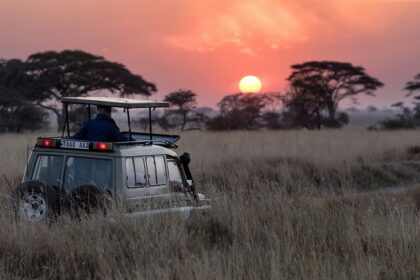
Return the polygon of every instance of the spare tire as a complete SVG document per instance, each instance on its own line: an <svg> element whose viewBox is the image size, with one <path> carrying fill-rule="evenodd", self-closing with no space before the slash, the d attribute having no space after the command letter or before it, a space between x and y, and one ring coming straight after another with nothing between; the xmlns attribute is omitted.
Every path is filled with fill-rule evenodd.
<svg viewBox="0 0 420 280"><path fill-rule="evenodd" d="M12 199L16 216L19 219L32 222L45 221L50 221L55 218L56 218L59 213L59 196L57 192L53 187L49 186L43 181L34 180L25 182L18 186L12 195Z"/></svg>
<svg viewBox="0 0 420 280"><path fill-rule="evenodd" d="M83 213L86 214L92 214L102 212L105 216L109 210L112 206L112 198L111 194L104 189L90 184L83 184L75 188L70 192L69 196L71 212L77 216Z"/></svg>

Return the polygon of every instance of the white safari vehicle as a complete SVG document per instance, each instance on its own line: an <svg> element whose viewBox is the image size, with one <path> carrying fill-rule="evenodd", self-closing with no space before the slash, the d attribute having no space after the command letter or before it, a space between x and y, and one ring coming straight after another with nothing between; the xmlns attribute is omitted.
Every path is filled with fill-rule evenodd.
<svg viewBox="0 0 420 280"><path fill-rule="evenodd" d="M211 209L210 201L204 198L204 195L197 193L188 165L190 161L189 154L185 153L180 157L173 151L179 135L152 134L151 116L152 110L158 107L168 107L170 103L162 102L142 101L131 99L96 97L61 98L66 114L66 119L62 137L40 137L32 150L21 185L17 187L12 197L17 217L29 221L46 221L68 212L78 215L81 211L88 213L99 211L107 212L114 206L127 216L133 217L153 214L178 212L184 217L188 217L192 211ZM69 137L68 104L82 104L86 107L90 119L90 106L99 105L124 108L127 115L129 131L125 133L132 139L127 142L93 142L73 140L63 136L66 130ZM149 133L135 133L131 131L129 109L144 108L149 110Z"/></svg>

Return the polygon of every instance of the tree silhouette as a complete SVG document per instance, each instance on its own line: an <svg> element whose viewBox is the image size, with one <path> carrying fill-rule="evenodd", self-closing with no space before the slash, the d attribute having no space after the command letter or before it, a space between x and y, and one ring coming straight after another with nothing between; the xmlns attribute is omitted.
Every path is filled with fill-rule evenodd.
<svg viewBox="0 0 420 280"><path fill-rule="evenodd" d="M33 131L43 127L46 123L47 114L39 108L33 106L32 103L35 97L31 95L31 91L34 87L33 82L29 76L25 74L25 65L21 60L15 59L5 60L0 61L0 131L4 132L9 131L20 132L24 130L28 130Z"/></svg>
<svg viewBox="0 0 420 280"><path fill-rule="evenodd" d="M41 107L52 111L57 117L58 129L61 128L63 121L63 113L59 102L61 97L74 96L82 96L96 91L105 90L122 96L132 94L140 94L148 96L157 90L154 84L146 81L140 76L132 73L121 64L105 60L103 57L94 55L80 50L66 50L61 52L52 51L37 53L30 56L26 62L26 73L32 78L36 85L33 90L33 94L38 98L36 104Z"/></svg>
<svg viewBox="0 0 420 280"><path fill-rule="evenodd" d="M319 98L316 92L307 87L303 88L296 87L291 89L285 96L284 101L284 105L287 110L284 114L284 118L286 122L288 127L303 127L309 129L321 129L322 121L323 121L322 112L325 110L326 106L323 99Z"/></svg>
<svg viewBox="0 0 420 280"><path fill-rule="evenodd" d="M407 82L405 87L404 89L410 92L410 94L415 91L420 90L420 73L416 75L413 81L411 81Z"/></svg>
<svg viewBox="0 0 420 280"><path fill-rule="evenodd" d="M220 115L208 121L207 126L208 124L209 129L216 130L236 130L240 129L247 130L262 128L264 121L262 112L265 107L269 106L278 95L274 96L274 94L245 94L239 93L226 96L218 103L220 110Z"/></svg>
<svg viewBox="0 0 420 280"><path fill-rule="evenodd" d="M165 96L164 101L171 103L171 107L172 106L178 107L173 111L170 112L180 117L180 128L183 132L188 121L188 115L191 111L196 106L197 102L196 98L197 94L189 90L184 90L180 89L179 91L172 92Z"/></svg>
<svg viewBox="0 0 420 280"><path fill-rule="evenodd" d="M328 118L327 123L338 124L337 108L340 101L346 98L350 97L354 98L360 94L374 95L373 91L383 86L383 83L365 73L364 68L347 63L328 61L311 61L300 64L292 65L293 72L288 78L291 88L291 98L298 98L297 102L290 100L294 108L298 109L296 106L306 106L309 108L300 108L302 112L317 119L317 127L321 119L320 115L325 110Z"/></svg>

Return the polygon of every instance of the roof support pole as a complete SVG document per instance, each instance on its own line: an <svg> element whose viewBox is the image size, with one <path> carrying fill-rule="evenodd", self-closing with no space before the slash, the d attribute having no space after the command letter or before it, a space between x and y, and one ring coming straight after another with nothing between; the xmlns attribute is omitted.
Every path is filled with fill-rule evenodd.
<svg viewBox="0 0 420 280"><path fill-rule="evenodd" d="M70 137L70 133L69 122L68 107L68 103L66 103L65 106L66 122L65 126L67 126L67 136Z"/></svg>
<svg viewBox="0 0 420 280"><path fill-rule="evenodd" d="M67 123L67 119L64 123L62 131L62 136L60 137L64 138L64 135ZM68 104L64 104L65 109L67 105ZM59 116L58 118L60 118Z"/></svg>
<svg viewBox="0 0 420 280"><path fill-rule="evenodd" d="M128 126L129 132L129 140L133 139L132 138L131 122L130 118L129 109L130 108L125 108L127 113Z"/></svg>
<svg viewBox="0 0 420 280"><path fill-rule="evenodd" d="M149 107L149 131L150 141L154 140L153 139L152 130L152 109L153 108Z"/></svg>

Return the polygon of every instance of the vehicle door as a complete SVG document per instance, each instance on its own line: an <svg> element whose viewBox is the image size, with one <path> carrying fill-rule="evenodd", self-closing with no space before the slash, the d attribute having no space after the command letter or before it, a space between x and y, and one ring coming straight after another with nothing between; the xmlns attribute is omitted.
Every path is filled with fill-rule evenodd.
<svg viewBox="0 0 420 280"><path fill-rule="evenodd" d="M145 211L152 210L165 209L170 207L170 192L167 183L167 173L165 156L161 155L156 155L150 156L131 157L125 158L126 190L126 206L128 212Z"/></svg>

